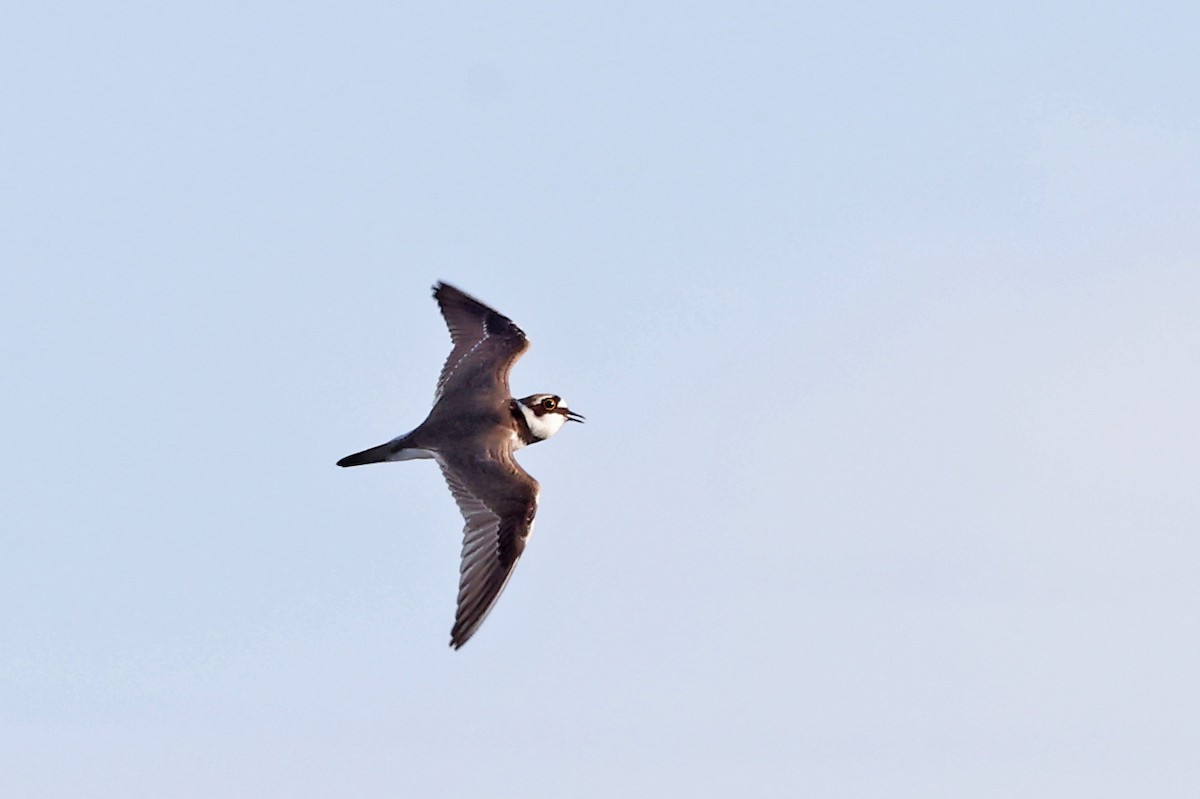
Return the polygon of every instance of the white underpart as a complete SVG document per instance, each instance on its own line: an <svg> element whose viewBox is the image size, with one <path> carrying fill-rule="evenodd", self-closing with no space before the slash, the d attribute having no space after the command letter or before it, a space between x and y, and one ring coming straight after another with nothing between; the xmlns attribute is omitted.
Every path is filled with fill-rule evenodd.
<svg viewBox="0 0 1200 799"><path fill-rule="evenodd" d="M417 448L405 448L389 456L387 461L403 461L417 459L430 459L434 457L433 453L428 450Z"/></svg>
<svg viewBox="0 0 1200 799"><path fill-rule="evenodd" d="M548 412L540 417L531 409L522 403L518 404L535 439L542 440L550 438L562 428L566 421L566 417L560 413Z"/></svg>

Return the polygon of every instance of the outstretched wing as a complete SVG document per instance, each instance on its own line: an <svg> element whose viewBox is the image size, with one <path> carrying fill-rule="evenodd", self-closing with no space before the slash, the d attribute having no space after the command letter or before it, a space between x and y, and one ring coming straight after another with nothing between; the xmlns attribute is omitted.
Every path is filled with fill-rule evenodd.
<svg viewBox="0 0 1200 799"><path fill-rule="evenodd" d="M508 376L512 366L529 345L526 335L512 320L449 284L438 282L433 292L451 334L453 348L441 372L435 395L435 404L448 389L493 400L509 398Z"/></svg>
<svg viewBox="0 0 1200 799"><path fill-rule="evenodd" d="M499 459L454 458L438 452L435 457L465 520L456 616L451 635L451 646L457 649L467 642L482 623L505 587L532 531L537 505L538 483L510 457L503 456Z"/></svg>

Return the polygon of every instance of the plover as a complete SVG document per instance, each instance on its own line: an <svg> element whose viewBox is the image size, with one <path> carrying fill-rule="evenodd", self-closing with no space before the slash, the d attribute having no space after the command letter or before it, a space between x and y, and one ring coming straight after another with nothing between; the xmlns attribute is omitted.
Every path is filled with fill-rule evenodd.
<svg viewBox="0 0 1200 799"><path fill-rule="evenodd" d="M512 320L449 284L438 282L432 291L450 331L453 347L439 378L431 412L417 428L388 442L342 458L337 465L345 467L380 462L432 458L437 462L465 520L456 616L449 643L455 650L467 642L479 627L505 587L533 529L540 484L515 461L512 453L524 446L551 438L569 421L583 422L582 416L568 409L559 395L540 393L517 399L510 395L508 377L513 364L530 347L527 337Z"/></svg>

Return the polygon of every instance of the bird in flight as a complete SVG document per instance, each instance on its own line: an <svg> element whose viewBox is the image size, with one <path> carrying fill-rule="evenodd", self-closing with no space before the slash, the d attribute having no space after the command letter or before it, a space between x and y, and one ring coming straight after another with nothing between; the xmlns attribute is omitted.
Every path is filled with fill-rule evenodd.
<svg viewBox="0 0 1200 799"><path fill-rule="evenodd" d="M513 459L516 449L550 438L569 421L583 422L584 417L568 409L559 395L540 393L517 399L511 396L508 377L512 366L530 345L523 331L510 319L449 284L438 282L432 291L451 334L452 348L439 377L432 409L418 428L382 444L345 457L336 464L345 467L382 462L431 458L436 461L465 520L456 615L449 644L457 650L472 637L500 596L533 530L540 485Z"/></svg>

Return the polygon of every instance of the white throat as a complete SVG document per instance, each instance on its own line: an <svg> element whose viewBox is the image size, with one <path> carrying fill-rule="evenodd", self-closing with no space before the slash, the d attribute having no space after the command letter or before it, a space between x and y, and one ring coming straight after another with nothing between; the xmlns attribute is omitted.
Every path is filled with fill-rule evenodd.
<svg viewBox="0 0 1200 799"><path fill-rule="evenodd" d="M565 416L558 413L548 412L541 416L537 414L523 403L518 402L517 404L521 411L534 438L538 440L544 440L550 438L561 429L567 420Z"/></svg>

